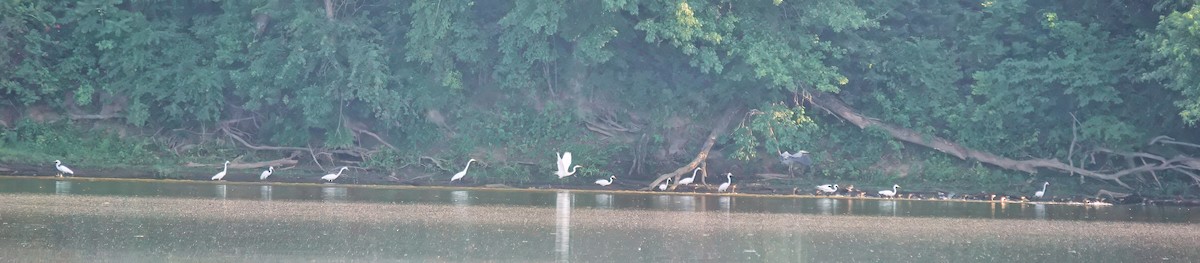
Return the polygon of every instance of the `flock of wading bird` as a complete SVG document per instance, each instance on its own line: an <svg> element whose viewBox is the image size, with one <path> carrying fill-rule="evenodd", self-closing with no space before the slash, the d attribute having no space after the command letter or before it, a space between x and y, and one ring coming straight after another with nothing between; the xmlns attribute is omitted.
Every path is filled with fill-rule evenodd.
<svg viewBox="0 0 1200 263"><path fill-rule="evenodd" d="M932 193L928 196L924 193L901 193L899 184L895 184L889 189L880 190L870 196L867 191L858 190L852 185L843 188L838 184L816 185L814 195L857 197L869 197L938 200L950 200L955 199L1006 202L1043 201L1046 196L1046 192L1049 182L1044 182L1041 190L1034 192L1032 197L982 193L978 194L960 194L941 192ZM568 152L556 153L556 170L554 174L560 179L574 175L582 165L572 165L572 154ZM780 153L780 162L791 167L796 165L811 166L812 161L807 152L802 150L794 154L787 152ZM697 167L690 177L681 178L673 184L676 188L693 184L698 172L704 169ZM732 190L733 173L725 173L726 180L717 186L717 192L728 192ZM461 180L466 176L471 164L478 161L470 158L462 171L451 176L450 182ZM343 166L335 173L326 174L320 177L321 181L332 182L339 178L348 167ZM74 175L74 172L59 160L55 160L55 168L60 172L57 176L61 177L65 174ZM222 171L212 176L210 180L222 180L227 175L230 162L225 160ZM594 184L604 187L611 185L615 182L616 176L610 176L609 178L596 180ZM660 191L666 191L672 184L672 177L654 187ZM270 166L260 174L259 181L266 180L274 171L274 166ZM1084 199L1083 203L1096 204L1106 204L1101 200ZM793 194L800 194L802 190L798 187L793 189ZM1051 198L1047 201L1062 201L1073 202L1070 200L1057 200Z"/></svg>

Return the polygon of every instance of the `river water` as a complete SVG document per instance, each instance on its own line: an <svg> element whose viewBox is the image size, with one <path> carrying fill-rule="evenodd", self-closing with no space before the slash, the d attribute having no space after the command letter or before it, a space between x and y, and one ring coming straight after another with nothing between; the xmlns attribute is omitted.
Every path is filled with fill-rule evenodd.
<svg viewBox="0 0 1200 263"><path fill-rule="evenodd" d="M770 197L702 194L385 187L367 187L330 184L266 184L197 182L0 177L0 261L96 262L229 261L511 261L526 262L567 261L652 262L689 261L716 262L745 261L782 262L977 262L1054 261L1077 262L1200 262L1200 212L1186 207L1069 205L830 198Z"/></svg>

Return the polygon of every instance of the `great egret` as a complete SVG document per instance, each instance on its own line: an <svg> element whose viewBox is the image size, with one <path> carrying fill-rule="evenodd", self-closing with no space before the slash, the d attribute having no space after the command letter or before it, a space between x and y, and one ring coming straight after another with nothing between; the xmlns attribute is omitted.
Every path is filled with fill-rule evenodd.
<svg viewBox="0 0 1200 263"><path fill-rule="evenodd" d="M477 161L474 159L470 159L462 171L457 173L451 178L451 182L458 180L459 180L465 176L469 167L472 162Z"/></svg>
<svg viewBox="0 0 1200 263"><path fill-rule="evenodd" d="M211 179L212 180L222 180L223 178L227 173L228 164L230 163L229 161L225 161L224 163L224 167L222 171L214 175Z"/></svg>
<svg viewBox="0 0 1200 263"><path fill-rule="evenodd" d="M565 152L560 155L556 151L557 161L557 170L555 173L560 179L572 175L576 172L577 168L581 168L583 166L577 165L571 168L572 156L570 152ZM570 171L567 170L570 169Z"/></svg>
<svg viewBox="0 0 1200 263"><path fill-rule="evenodd" d="M344 166L339 169L338 173L334 174L333 173L322 176L321 179L330 182L338 178L343 171L348 169L349 168Z"/></svg>
<svg viewBox="0 0 1200 263"><path fill-rule="evenodd" d="M731 173L727 173L727 182L725 182L719 185L718 190L718 192L723 192L727 191L731 184L732 180L732 175Z"/></svg>
<svg viewBox="0 0 1200 263"><path fill-rule="evenodd" d="M898 184L894 185L892 190L882 190L877 193L882 197L886 196L887 197L892 198L890 197L895 197L898 192L898 188L900 188Z"/></svg>
<svg viewBox="0 0 1200 263"><path fill-rule="evenodd" d="M602 186L607 186L611 184L615 179L615 175L613 176L609 176L611 177L607 180L602 179L598 180L595 181L595 184Z"/></svg>
<svg viewBox="0 0 1200 263"><path fill-rule="evenodd" d="M667 180L659 185L658 188L661 191L665 191L670 184L672 178L667 178Z"/></svg>
<svg viewBox="0 0 1200 263"><path fill-rule="evenodd" d="M273 172L274 171L273 166L269 166L269 168L261 173L260 177L260 181L263 180L264 180L270 176Z"/></svg>
<svg viewBox="0 0 1200 263"><path fill-rule="evenodd" d="M829 194L834 194L838 191L839 187L839 185L835 184L826 184L824 185L820 185L816 186L816 189L828 195Z"/></svg>
<svg viewBox="0 0 1200 263"><path fill-rule="evenodd" d="M675 184L680 185L687 185L693 183L698 171L702 170L702 168L698 167L693 171L693 172L692 176L688 178L682 178Z"/></svg>
<svg viewBox="0 0 1200 263"><path fill-rule="evenodd" d="M63 177L64 174L69 174L74 175L74 172L66 166L61 164L61 160L55 160L55 167L60 173L56 176L59 177Z"/></svg>
<svg viewBox="0 0 1200 263"><path fill-rule="evenodd" d="M1044 196L1046 189L1049 184L1048 182L1044 182L1043 187L1044 188L1040 191L1035 192L1035 194L1034 196L1040 199L1041 198Z"/></svg>

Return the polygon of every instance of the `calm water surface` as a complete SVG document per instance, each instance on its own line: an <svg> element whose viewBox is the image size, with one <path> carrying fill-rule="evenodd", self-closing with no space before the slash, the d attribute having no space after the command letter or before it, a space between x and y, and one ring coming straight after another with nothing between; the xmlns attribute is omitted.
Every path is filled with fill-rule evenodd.
<svg viewBox="0 0 1200 263"><path fill-rule="evenodd" d="M911 222L936 224L939 217L1000 227L1045 226L1115 224L1200 227L1200 212L1182 207L1133 206L1106 207L834 198L793 198L702 195L406 188L388 189L355 187L332 184L276 185L89 180L78 179L60 180L0 177L0 193L14 198L31 196L52 201L31 212L10 212L0 208L0 261L198 261L323 260L389 261L398 259L444 261L749 261L804 262L875 261L896 257L904 261L938 262L983 261L989 262L1038 261L1144 261L1148 259L1187 262L1197 253L1147 245L1130 247L1119 240L1108 243L1084 237L1037 236L1037 231L1025 236L955 234L942 238L927 231L877 236L872 232L888 228L887 223L856 228L834 224L828 229L812 226L828 221L888 222L878 218L896 218ZM189 200L184 204L210 205L228 201L272 207L314 206L315 219L192 216L185 213L163 215L145 214L116 215L85 211L69 204L89 197L143 200ZM447 209L447 216L401 220L340 223L323 214L340 205L378 205L379 209ZM809 222L789 228L775 228L748 222L759 216ZM507 217L528 217L529 223L494 223L484 218L490 214ZM694 217L695 230L651 222L676 222ZM234 207L215 210L224 213L255 213ZM63 198L63 207L55 207L54 198ZM1195 245L1200 237L1183 236ZM525 214L505 213L515 209ZM605 221L611 213L614 222Z"/></svg>

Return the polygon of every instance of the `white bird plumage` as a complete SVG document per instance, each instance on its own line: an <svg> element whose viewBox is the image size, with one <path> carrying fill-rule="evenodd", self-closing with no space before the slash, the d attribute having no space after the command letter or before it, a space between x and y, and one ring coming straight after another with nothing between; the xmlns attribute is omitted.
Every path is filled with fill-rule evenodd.
<svg viewBox="0 0 1200 263"><path fill-rule="evenodd" d="M273 172L273 166L269 166L267 170L263 171L260 176L260 181L264 180L270 176Z"/></svg>
<svg viewBox="0 0 1200 263"><path fill-rule="evenodd" d="M731 173L727 173L727 182L722 183L718 188L718 192L724 192L728 190L731 184L732 180L732 175Z"/></svg>
<svg viewBox="0 0 1200 263"><path fill-rule="evenodd" d="M60 160L55 160L55 167L60 173L56 176L61 177L65 174L69 174L74 175L74 172L66 166L62 164Z"/></svg>
<svg viewBox="0 0 1200 263"><path fill-rule="evenodd" d="M337 173L333 175L333 173L322 176L321 179L330 182L338 178L343 171L348 169L348 167L341 167Z"/></svg>
<svg viewBox="0 0 1200 263"><path fill-rule="evenodd" d="M471 163L476 161L478 161L474 159L470 159L466 165L463 170L455 174L451 179L452 182L458 180L462 179L466 174L468 170Z"/></svg>
<svg viewBox="0 0 1200 263"><path fill-rule="evenodd" d="M688 178L682 178L675 184L680 185L687 185L693 183L698 171L702 170L702 168L698 167L693 171L693 172L692 176Z"/></svg>
<svg viewBox="0 0 1200 263"><path fill-rule="evenodd" d="M816 189L826 194L833 194L837 192L839 188L839 184L826 184L824 185L820 185L816 186Z"/></svg>
<svg viewBox="0 0 1200 263"><path fill-rule="evenodd" d="M212 180L222 180L223 178L227 173L229 161L225 161L224 163L224 167L222 171L214 175L211 179Z"/></svg>
<svg viewBox="0 0 1200 263"><path fill-rule="evenodd" d="M1039 199L1043 197L1045 193L1046 189L1049 184L1048 182L1044 182L1043 187L1044 188L1040 191L1035 192L1034 196Z"/></svg>
<svg viewBox="0 0 1200 263"><path fill-rule="evenodd" d="M892 190L882 190L877 193L881 196L879 197L894 197L898 192L898 188L900 188L897 183L896 185L894 185Z"/></svg>
<svg viewBox="0 0 1200 263"><path fill-rule="evenodd" d="M658 185L658 189L661 191L665 191L670 184L672 179L673 178L666 178L668 179L664 182Z"/></svg>
<svg viewBox="0 0 1200 263"><path fill-rule="evenodd" d="M560 179L569 176L573 175L577 170L577 169L583 167L580 165L575 165L573 168L571 165L572 160L572 156L570 152L565 152L560 155L556 152L557 159L556 163L557 165L557 169L555 173ZM570 169L570 171L567 170Z"/></svg>
<svg viewBox="0 0 1200 263"><path fill-rule="evenodd" d="M595 181L595 184L602 186L607 186L613 183L614 180L615 182L615 176L609 176L611 177L607 180L601 179Z"/></svg>

